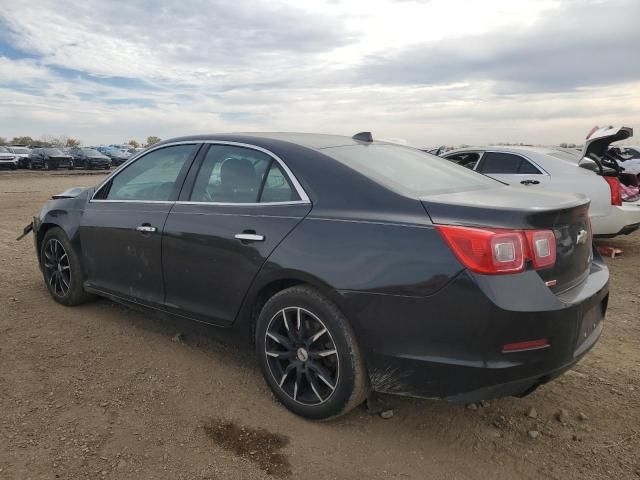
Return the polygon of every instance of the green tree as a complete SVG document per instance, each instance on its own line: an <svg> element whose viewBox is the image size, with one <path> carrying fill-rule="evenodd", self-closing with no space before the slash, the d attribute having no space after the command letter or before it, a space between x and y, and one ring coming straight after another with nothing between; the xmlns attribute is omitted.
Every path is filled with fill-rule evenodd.
<svg viewBox="0 0 640 480"><path fill-rule="evenodd" d="M139 142L134 139L132 139L128 141L128 144L132 146L134 148L138 148L139 146Z"/></svg>
<svg viewBox="0 0 640 480"><path fill-rule="evenodd" d="M156 136L148 136L147 139L147 146L150 146L160 142L161 140L161 138Z"/></svg>

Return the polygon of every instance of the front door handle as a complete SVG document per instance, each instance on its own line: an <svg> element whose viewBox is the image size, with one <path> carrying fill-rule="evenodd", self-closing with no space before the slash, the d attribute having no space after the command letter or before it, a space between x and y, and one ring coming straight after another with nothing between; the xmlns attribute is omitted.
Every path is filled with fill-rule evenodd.
<svg viewBox="0 0 640 480"><path fill-rule="evenodd" d="M239 233L234 235L235 238L244 242L250 242L263 241L265 240L265 236L260 234L252 233L246 233L242 232L244 233Z"/></svg>
<svg viewBox="0 0 640 480"><path fill-rule="evenodd" d="M523 185L537 185L541 183L537 180L532 180L528 179L520 182Z"/></svg>
<svg viewBox="0 0 640 480"><path fill-rule="evenodd" d="M137 227L136 228L137 231L147 233L153 233L157 231L157 228L149 225L148 224L144 224Z"/></svg>

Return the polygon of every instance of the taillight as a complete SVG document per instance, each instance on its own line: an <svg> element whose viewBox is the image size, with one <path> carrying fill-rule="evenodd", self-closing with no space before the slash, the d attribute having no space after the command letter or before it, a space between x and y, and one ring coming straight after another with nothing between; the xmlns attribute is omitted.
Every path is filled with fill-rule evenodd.
<svg viewBox="0 0 640 480"><path fill-rule="evenodd" d="M530 258L535 269L547 268L554 265L556 260L556 241L554 233L548 230L537 230L533 231L526 231L526 234L530 251Z"/></svg>
<svg viewBox="0 0 640 480"><path fill-rule="evenodd" d="M611 195L611 205L620 206L622 205L622 199L620 191L620 181L617 177L603 176L604 180L608 183L610 189Z"/></svg>
<svg viewBox="0 0 640 480"><path fill-rule="evenodd" d="M524 271L526 261L531 260L535 269L546 268L555 264L556 258L556 244L554 232L547 230L513 230L440 225L436 227L447 244L465 267L475 272L483 274L497 274L516 273Z"/></svg>

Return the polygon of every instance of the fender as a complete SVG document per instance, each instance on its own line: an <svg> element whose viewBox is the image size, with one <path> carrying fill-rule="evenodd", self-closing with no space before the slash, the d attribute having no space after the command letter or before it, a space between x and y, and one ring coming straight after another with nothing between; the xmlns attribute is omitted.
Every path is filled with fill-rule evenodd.
<svg viewBox="0 0 640 480"><path fill-rule="evenodd" d="M33 218L33 224L34 241L39 262L40 260L40 248L41 242L47 230L53 227L59 227L64 231L77 252L81 252L81 247L79 233L80 220L84 212L85 207L94 190L94 187L74 187L63 192L52 196L52 199L45 203L38 215Z"/></svg>

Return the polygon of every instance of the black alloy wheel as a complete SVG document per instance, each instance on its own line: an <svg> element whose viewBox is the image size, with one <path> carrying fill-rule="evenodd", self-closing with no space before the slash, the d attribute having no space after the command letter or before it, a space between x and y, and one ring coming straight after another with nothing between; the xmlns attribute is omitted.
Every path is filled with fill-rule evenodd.
<svg viewBox="0 0 640 480"><path fill-rule="evenodd" d="M67 306L78 305L93 300L95 296L86 292L83 286L85 278L81 258L72 245L63 230L56 226L47 230L40 245L40 260L41 268L46 285L51 295L55 301Z"/></svg>
<svg viewBox="0 0 640 480"><path fill-rule="evenodd" d="M309 419L326 420L345 414L364 401L369 390L369 379L355 335L347 319L334 302L318 290L308 285L299 285L282 290L271 297L262 308L256 320L256 352L265 380L279 401L293 413Z"/></svg>
<svg viewBox="0 0 640 480"><path fill-rule="evenodd" d="M307 405L318 405L328 400L334 392L339 380L339 359L335 343L324 323L313 313L301 307L288 307L280 310L273 316L266 330L265 351L270 371L278 383L279 387L294 401Z"/></svg>
<svg viewBox="0 0 640 480"><path fill-rule="evenodd" d="M71 284L71 268L68 254L60 241L55 238L50 238L44 246L43 253L44 257L42 262L44 269L45 277L52 293L57 296L63 298L68 295Z"/></svg>

